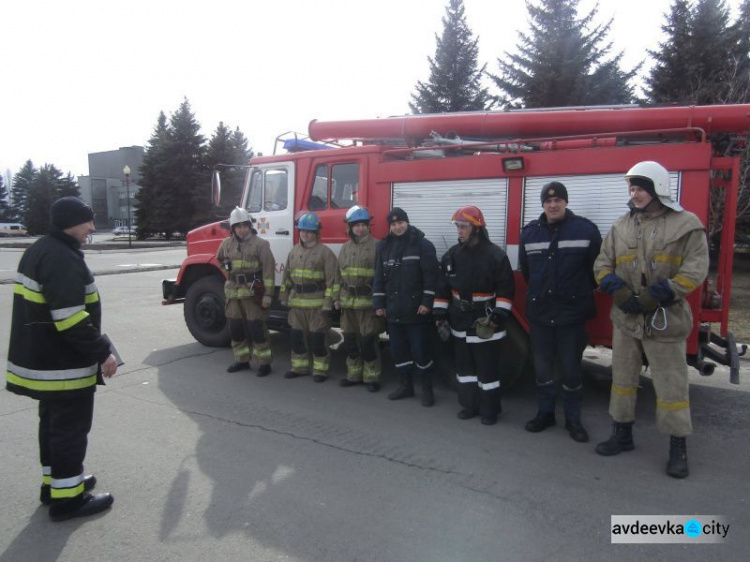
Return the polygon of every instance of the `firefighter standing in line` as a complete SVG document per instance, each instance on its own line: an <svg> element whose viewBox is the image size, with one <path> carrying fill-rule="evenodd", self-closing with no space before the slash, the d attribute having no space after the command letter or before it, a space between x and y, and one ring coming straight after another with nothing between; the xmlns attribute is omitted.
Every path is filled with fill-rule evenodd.
<svg viewBox="0 0 750 562"><path fill-rule="evenodd" d="M330 355L325 342L326 333L331 328L333 309L333 295L338 292L335 285L336 269L336 256L328 247L319 241L321 226L319 218L313 212L306 212L299 217L295 226L299 231L300 243L293 248L287 258L283 281L280 290L280 298L281 304L290 308L289 321L291 328L291 369L283 376L288 379L309 375L311 362L314 382L324 382L328 375Z"/></svg>
<svg viewBox="0 0 750 562"><path fill-rule="evenodd" d="M347 387L365 383L368 391L377 392L380 388L381 363L379 349L379 335L385 328L383 318L375 314L372 293L373 280L375 273L376 241L370 234L371 215L366 208L355 205L347 213L345 219L350 240L343 245L338 258L337 281L340 285L340 294L335 296L334 307L341 310L341 325L344 339L343 346L347 354L347 376L339 382L342 387Z"/></svg>
<svg viewBox="0 0 750 562"><path fill-rule="evenodd" d="M224 267L228 275L225 285L225 313L229 323L231 341L235 362L226 369L230 373L250 369L251 345L252 357L258 364L257 376L262 377L271 373L272 352L269 332L266 324L272 300L272 293L274 285L275 261L268 241L257 236L257 232L252 226L253 217L244 209L237 207L231 212L229 220L231 235L222 242L217 252L217 259Z"/></svg>
<svg viewBox="0 0 750 562"><path fill-rule="evenodd" d="M630 192L629 212L616 221L606 237L594 267L595 276L601 289L614 297L611 315L613 326L612 355L613 378L609 410L614 422L611 437L596 447L596 453L609 456L634 449L632 434L639 378L645 354L651 373L656 396L656 419L659 432L670 436L669 458L666 469L668 476L685 479L689 473L685 439L692 431L686 358L686 339L694 326L691 308L684 298L702 285L707 275L709 260L706 232L699 219L671 198L669 172L657 162L645 161L634 165L625 176Z"/></svg>
<svg viewBox="0 0 750 562"><path fill-rule="evenodd" d="M527 283L526 304L526 315L529 320L536 378L538 413L525 427L527 431L536 433L556 424L555 413L556 390L555 383L555 365L558 361L561 368L565 426L572 439L578 442L588 442L589 436L581 422L582 383L581 366L583 352L588 341L585 322L596 315L594 295L596 284L593 275L593 265L601 247L601 236L595 224L567 209L568 193L564 184L554 181L543 186L541 194L543 212L539 218L527 224L522 230L519 257L522 274Z"/></svg>
<svg viewBox="0 0 750 562"><path fill-rule="evenodd" d="M483 213L475 206L463 206L452 215L452 222L456 225L459 243L450 248L441 260L442 272L435 304L435 314L438 319L446 313L454 340L455 360L457 373L459 402L463 409L458 412L459 419L466 420L479 416L483 425L494 425L501 410L500 395L500 340L506 336L505 325L510 315L515 288L512 268L505 252L489 240Z"/></svg>
<svg viewBox="0 0 750 562"><path fill-rule="evenodd" d="M101 336L101 304L94 278L86 264L80 247L94 230L92 209L77 197L64 197L54 202L50 211L51 231L27 249L20 260L15 285L10 339L6 372L7 390L39 400L39 446L42 469L41 503L50 506L49 516L54 521L92 515L108 509L114 501L110 494L88 494L97 482L93 475L85 475L83 465L87 448L87 437L92 425L95 387L116 373L117 362L107 339Z"/></svg>
<svg viewBox="0 0 750 562"><path fill-rule="evenodd" d="M414 365L422 381L422 406L429 407L434 406L434 395L432 383L433 362L429 352L429 325L435 295L438 267L434 245L426 239L420 230L410 225L407 213L398 207L389 212L387 219L390 229L389 235L378 243L373 291L373 302L378 316L385 318L388 328L391 355L400 378L400 383L396 390L387 397L392 401L415 396L412 373Z"/></svg>

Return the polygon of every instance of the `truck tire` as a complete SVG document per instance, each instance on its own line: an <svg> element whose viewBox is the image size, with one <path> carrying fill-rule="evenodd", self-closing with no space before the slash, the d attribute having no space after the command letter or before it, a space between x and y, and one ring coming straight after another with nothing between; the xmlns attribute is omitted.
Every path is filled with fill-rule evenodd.
<svg viewBox="0 0 750 562"><path fill-rule="evenodd" d="M530 339L529 335L513 316L507 322L507 335L504 339L501 346L501 383L503 388L508 389L515 385L520 381L534 381L535 377L533 365L533 358Z"/></svg>
<svg viewBox="0 0 750 562"><path fill-rule="evenodd" d="M212 347L227 347L230 343L230 337L225 315L224 283L222 278L214 276L208 276L200 279L190 286L187 292L184 307L184 313L185 321L190 332L197 341L205 346Z"/></svg>
<svg viewBox="0 0 750 562"><path fill-rule="evenodd" d="M533 361L529 337L523 327L512 317L508 322L507 329L507 335L501 342L498 360L500 367L501 388L506 391L512 387L520 380L534 380ZM432 347L440 375L450 388L458 390L452 340L447 344L441 342L436 333L430 336Z"/></svg>

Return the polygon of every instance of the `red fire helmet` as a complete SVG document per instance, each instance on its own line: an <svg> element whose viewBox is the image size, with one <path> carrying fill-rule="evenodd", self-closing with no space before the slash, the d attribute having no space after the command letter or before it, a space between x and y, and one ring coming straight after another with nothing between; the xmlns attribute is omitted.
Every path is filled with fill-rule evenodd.
<svg viewBox="0 0 750 562"><path fill-rule="evenodd" d="M451 219L453 223L460 222L465 222L477 227L482 227L486 226L485 220L482 211L476 206L469 205L461 207L454 213Z"/></svg>

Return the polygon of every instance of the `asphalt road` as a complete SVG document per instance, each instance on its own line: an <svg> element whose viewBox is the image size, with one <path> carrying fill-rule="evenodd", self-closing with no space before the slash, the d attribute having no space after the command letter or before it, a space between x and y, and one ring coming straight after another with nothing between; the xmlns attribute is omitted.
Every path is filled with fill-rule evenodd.
<svg viewBox="0 0 750 562"><path fill-rule="evenodd" d="M181 305L161 307L160 279L176 272L167 270L98 276L97 281L104 303L104 325L126 362L111 381L97 392L94 428L91 432L87 468L99 477L98 490L112 492L116 499L112 511L89 519L52 524L38 501L39 471L36 444L36 402L0 391L0 432L3 508L0 512L0 561L271 561L344 562L546 560L743 560L750 546L750 455L746 430L750 422L750 392L747 382L736 388L717 378L695 380L692 396L695 435L688 440L691 476L680 482L664 475L669 440L654 429L654 395L646 378L639 402L635 450L610 459L595 455L593 446L609 434L608 383L592 381L586 386L584 420L592 435L592 444L575 444L560 426L532 436L522 426L536 412L530 381L505 394L501 421L493 427L456 419L456 394L440 384L435 408L422 408L417 399L391 402L385 396L396 386L392 366L388 363L383 391L372 395L360 387L343 389L336 384L343 374L343 354L335 353L331 380L317 385L309 378L286 380L280 377L290 363L285 335L274 335L274 373L261 379L248 372L229 374L224 369L232 360L230 349L208 349L193 341L183 322ZM610 516L615 515L724 515L732 527L724 543L715 545L611 545ZM0 286L0 352L6 356L12 284ZM94 270L112 268L92 254L88 256Z"/></svg>

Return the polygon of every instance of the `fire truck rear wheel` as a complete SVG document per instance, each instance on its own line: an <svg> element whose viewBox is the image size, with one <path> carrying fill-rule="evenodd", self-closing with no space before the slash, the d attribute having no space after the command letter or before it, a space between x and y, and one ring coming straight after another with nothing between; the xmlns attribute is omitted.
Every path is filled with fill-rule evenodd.
<svg viewBox="0 0 750 562"><path fill-rule="evenodd" d="M184 313L185 321L190 332L199 343L209 347L227 347L230 343L230 337L225 315L224 282L222 278L212 277L203 277L190 286L187 293L184 306Z"/></svg>

